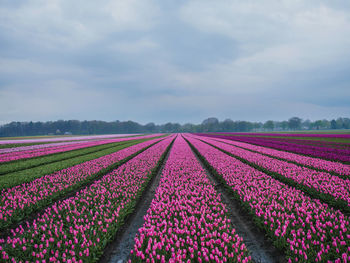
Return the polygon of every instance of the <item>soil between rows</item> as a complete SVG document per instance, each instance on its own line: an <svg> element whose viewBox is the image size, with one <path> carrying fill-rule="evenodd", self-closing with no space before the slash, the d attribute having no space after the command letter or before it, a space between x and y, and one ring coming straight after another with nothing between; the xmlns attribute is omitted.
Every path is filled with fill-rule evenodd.
<svg viewBox="0 0 350 263"><path fill-rule="evenodd" d="M191 146L192 151L196 157L199 162L205 170L208 178L214 186L216 191L220 194L221 200L226 206L228 211L228 215L230 220L238 235L243 238L243 241L246 245L248 249L251 253L252 260L257 263L282 263L287 262L285 256L281 251L274 247L271 241L265 236L264 232L257 227L254 223L251 217L241 206L238 200L235 200L231 195L226 189L224 185L214 176L211 173L200 159Z"/></svg>
<svg viewBox="0 0 350 263"><path fill-rule="evenodd" d="M103 263L117 263L126 262L130 256L130 252L134 246L134 240L139 228L143 227L144 221L144 216L146 215L152 201L155 195L156 190L158 187L163 169L168 159L173 143L176 140L174 139L158 171L155 176L153 176L144 190L141 197L139 201L136 205L133 213L128 216L124 221L123 225L117 233L115 239L106 247L103 255L98 262Z"/></svg>

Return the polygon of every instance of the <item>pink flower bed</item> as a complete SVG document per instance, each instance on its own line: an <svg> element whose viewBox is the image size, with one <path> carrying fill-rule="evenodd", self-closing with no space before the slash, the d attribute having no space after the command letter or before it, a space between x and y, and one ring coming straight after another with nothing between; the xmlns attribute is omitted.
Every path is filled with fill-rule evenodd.
<svg viewBox="0 0 350 263"><path fill-rule="evenodd" d="M258 224L264 229L275 242L277 246L284 249L289 258L289 262L326 262L330 260L333 262L346 262L350 261L350 218L338 210L333 209L316 199L312 199L300 191L288 186L253 168L194 138L189 136L189 140L206 160L211 167L213 167L237 196L250 211Z"/></svg>
<svg viewBox="0 0 350 263"><path fill-rule="evenodd" d="M173 138L168 138L146 150L118 168L107 174L91 185L77 192L75 196L55 203L45 210L43 214L35 219L31 224L27 223L27 230L21 226L11 231L11 235L6 239L0 240L0 254L3 261L20 262L88 262L97 261L107 243L112 239L118 230L124 217L135 204L135 201L144 188L150 175Z"/></svg>
<svg viewBox="0 0 350 263"><path fill-rule="evenodd" d="M348 206L350 206L350 180L343 179L325 172L321 172L276 159L257 153L246 150L205 137L199 137L204 141L208 142L217 147L237 156L266 169L267 170L277 173L298 183L314 189L319 192L328 194L336 200L339 199L345 201Z"/></svg>
<svg viewBox="0 0 350 263"><path fill-rule="evenodd" d="M64 146L73 144L86 143L89 141L70 141L68 142L49 143L44 144L40 144L24 146L8 148L4 148L0 149L0 154L7 153L17 152L29 150L33 150L47 148L58 146Z"/></svg>
<svg viewBox="0 0 350 263"><path fill-rule="evenodd" d="M325 170L330 172L334 172L341 175L350 175L350 165L345 164L337 162L329 161L317 158L300 155L288 152L273 149L241 142L229 140L221 139L216 139L216 140L231 144L237 146L256 151L261 153L266 154L277 157L283 159L293 161L303 165L307 165L315 168Z"/></svg>
<svg viewBox="0 0 350 263"><path fill-rule="evenodd" d="M4 229L10 224L19 220L32 212L43 206L51 203L52 198L70 189L75 185L85 181L100 171L115 163L120 161L161 139L154 139L137 144L108 155L73 166L39 178L28 183L26 183L7 189L1 190L0 209L0 230Z"/></svg>
<svg viewBox="0 0 350 263"><path fill-rule="evenodd" d="M189 146L182 137L177 137L161 175L160 184L145 218L145 222L135 239L135 245L132 251L132 261L151 262L251 262L250 257L243 241L236 233L225 214L227 210L220 197L207 177L204 170L193 154Z"/></svg>
<svg viewBox="0 0 350 263"><path fill-rule="evenodd" d="M133 137L127 138L111 139L99 141L79 142L73 143L75 144L70 143L62 145L58 145L49 147L46 146L41 148L36 145L30 146L26 146L30 148L22 151L14 151L0 154L0 163L29 158L31 158L45 155L63 152L80 149L90 147L111 143L132 140L148 138L158 136L156 135L146 135L148 136Z"/></svg>

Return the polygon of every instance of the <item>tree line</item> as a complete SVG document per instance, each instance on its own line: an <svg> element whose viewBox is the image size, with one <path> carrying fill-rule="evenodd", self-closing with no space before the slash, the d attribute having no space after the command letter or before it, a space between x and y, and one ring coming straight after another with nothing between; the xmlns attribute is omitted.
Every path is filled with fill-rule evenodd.
<svg viewBox="0 0 350 263"><path fill-rule="evenodd" d="M93 120L93 121L64 120L41 122L13 122L0 126L0 137L19 136L49 135L78 134L108 134L117 133L121 134L126 133L157 133L186 132L249 132L272 131L305 130L347 129L350 129L350 118L340 118L329 120L324 119L315 121L305 120L298 117L293 117L285 121L277 121L269 120L265 122L234 121L229 119L220 122L217 118L213 117L205 119L201 124L194 124L188 123L182 125L178 123L169 123L157 125L152 122L144 125L131 121L114 121L110 122Z"/></svg>

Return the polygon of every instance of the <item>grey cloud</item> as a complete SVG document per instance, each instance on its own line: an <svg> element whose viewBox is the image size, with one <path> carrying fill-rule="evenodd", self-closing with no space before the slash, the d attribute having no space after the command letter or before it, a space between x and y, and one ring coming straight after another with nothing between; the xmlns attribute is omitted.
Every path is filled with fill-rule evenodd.
<svg viewBox="0 0 350 263"><path fill-rule="evenodd" d="M285 119L295 115L306 118L331 118L348 115L350 111L349 77L350 57L350 4L346 1L299 1L285 0L278 3L272 0L256 1L174 1L138 0L90 2L82 1L31 1L2 1L0 11L0 121L25 120L78 119L126 120L131 119L142 123L175 121L182 122L199 122L210 115L225 118L254 120Z"/></svg>

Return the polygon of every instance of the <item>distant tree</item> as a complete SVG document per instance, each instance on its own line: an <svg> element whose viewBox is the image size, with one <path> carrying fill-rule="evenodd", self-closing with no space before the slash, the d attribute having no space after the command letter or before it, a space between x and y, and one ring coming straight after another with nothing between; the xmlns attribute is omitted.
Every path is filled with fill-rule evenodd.
<svg viewBox="0 0 350 263"><path fill-rule="evenodd" d="M350 129L350 119L348 118L343 118L343 128L346 129Z"/></svg>
<svg viewBox="0 0 350 263"><path fill-rule="evenodd" d="M263 126L263 123L259 122L254 122L253 125L253 130L256 131L260 130Z"/></svg>
<svg viewBox="0 0 350 263"><path fill-rule="evenodd" d="M287 130L289 128L289 124L288 121L282 121L281 123L281 127L283 130Z"/></svg>
<svg viewBox="0 0 350 263"><path fill-rule="evenodd" d="M152 122L147 124L146 124L144 128L145 128L147 132L151 133L156 132L156 125Z"/></svg>
<svg viewBox="0 0 350 263"><path fill-rule="evenodd" d="M322 120L316 120L314 123L314 127L318 130L322 127Z"/></svg>
<svg viewBox="0 0 350 263"><path fill-rule="evenodd" d="M202 125L214 124L218 124L219 122L219 120L218 119L214 117L209 117L211 118L208 118L204 120L203 119Z"/></svg>
<svg viewBox="0 0 350 263"><path fill-rule="evenodd" d="M330 121L329 121L325 119L323 119L322 122L322 127L321 125L322 129L330 129L331 128L331 124Z"/></svg>
<svg viewBox="0 0 350 263"><path fill-rule="evenodd" d="M229 132L229 131L233 131L234 129L234 121L233 121L230 119L225 119L221 124L222 131Z"/></svg>
<svg viewBox="0 0 350 263"><path fill-rule="evenodd" d="M227 119L221 122L216 118L209 118L204 120L202 124L195 124L187 123L183 125L176 123L167 123L162 125L158 125L151 123L144 125L131 121L121 121L117 120L112 122L108 122L95 120L92 121L64 120L41 122L13 122L6 124L0 126L0 136L24 136L39 135L56 134L63 134L67 132L74 134L97 134L120 133L126 133L175 132L217 132L215 131L239 132L260 131L264 129L272 130L273 129L277 130L281 129L285 130L289 128L294 130L302 128L317 129L328 129L332 128L343 129L350 129L350 119L344 117L329 121L325 119L312 122L308 125L308 120L302 122L301 118L293 117L287 121L277 122L270 120L265 123L258 122L238 121L234 121Z"/></svg>
<svg viewBox="0 0 350 263"><path fill-rule="evenodd" d="M269 130L273 130L275 125L274 126L274 122L271 120L269 120L265 122L263 126L264 129Z"/></svg>
<svg viewBox="0 0 350 263"><path fill-rule="evenodd" d="M339 129L343 129L343 118L338 118L336 120L338 130Z"/></svg>
<svg viewBox="0 0 350 263"><path fill-rule="evenodd" d="M331 120L331 129L337 129L337 124L336 120L332 119L334 120Z"/></svg>
<svg viewBox="0 0 350 263"><path fill-rule="evenodd" d="M194 124L188 123L187 123L183 125L181 131L184 132L196 132L196 128Z"/></svg>
<svg viewBox="0 0 350 263"><path fill-rule="evenodd" d="M171 123L170 122L166 123L167 124L161 126L161 132L168 133L173 133L180 132L181 125L177 123Z"/></svg>
<svg viewBox="0 0 350 263"><path fill-rule="evenodd" d="M311 121L307 119L308 120L302 121L301 127L302 125L302 129L310 129Z"/></svg>
<svg viewBox="0 0 350 263"><path fill-rule="evenodd" d="M237 131L241 132L245 132L250 131L253 129L253 124L249 122L245 121L238 121L237 124Z"/></svg>
<svg viewBox="0 0 350 263"><path fill-rule="evenodd" d="M204 131L209 132L214 132L218 130L219 119L218 121L218 119L214 117L212 117L205 119L202 123L203 129Z"/></svg>
<svg viewBox="0 0 350 263"><path fill-rule="evenodd" d="M288 125L290 129L295 130L300 129L301 127L301 121L303 120L297 117L293 117L288 120Z"/></svg>

